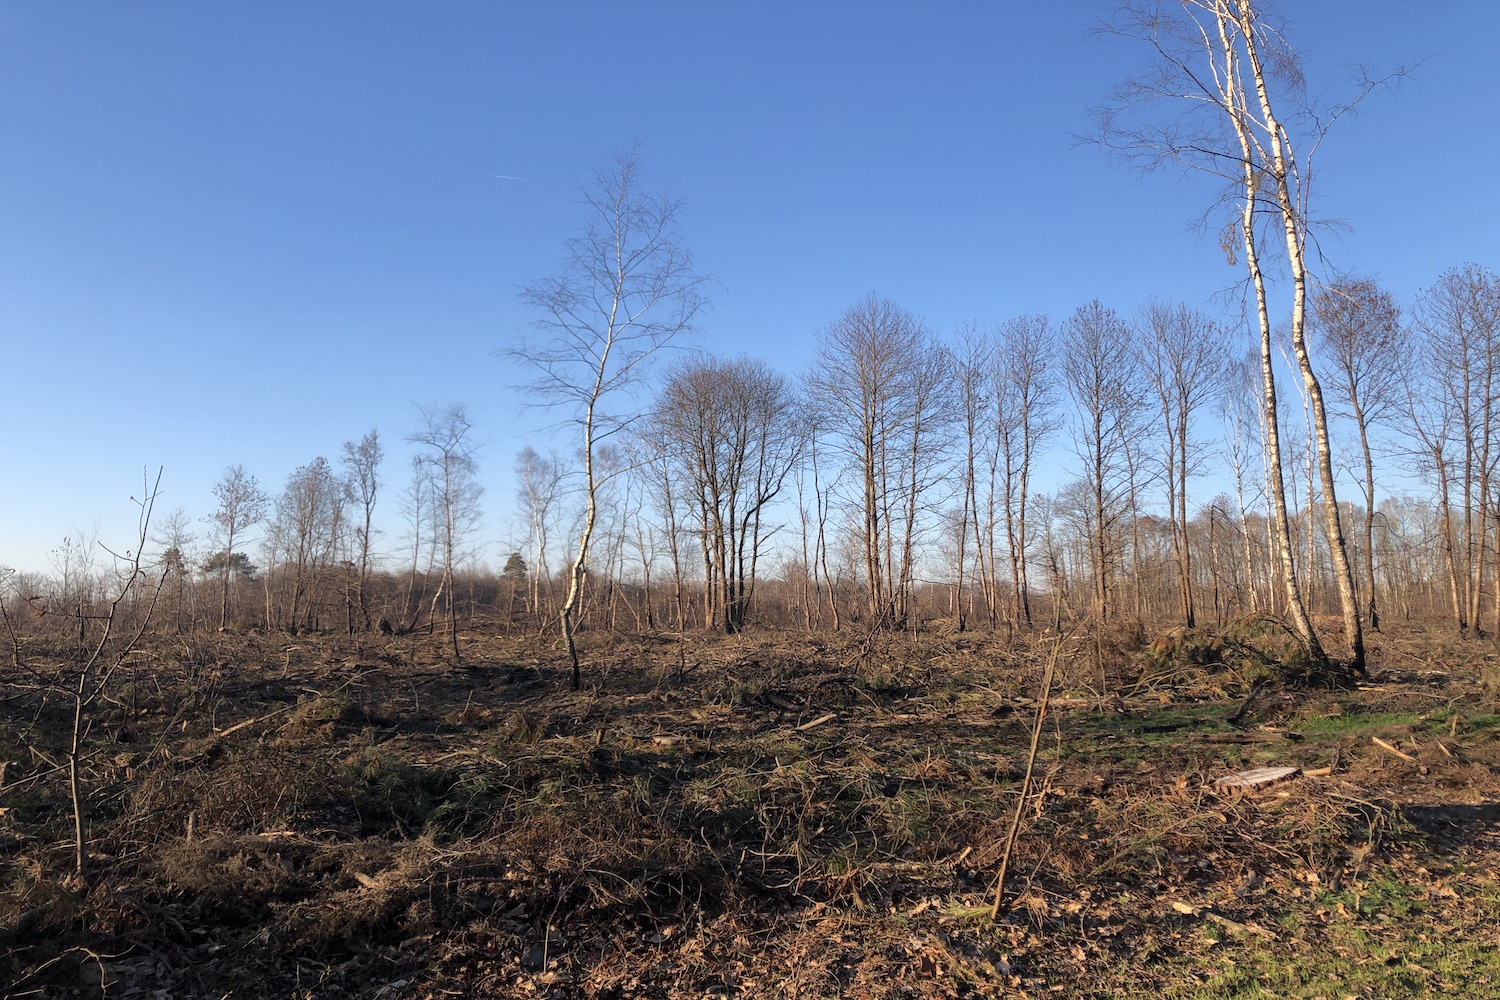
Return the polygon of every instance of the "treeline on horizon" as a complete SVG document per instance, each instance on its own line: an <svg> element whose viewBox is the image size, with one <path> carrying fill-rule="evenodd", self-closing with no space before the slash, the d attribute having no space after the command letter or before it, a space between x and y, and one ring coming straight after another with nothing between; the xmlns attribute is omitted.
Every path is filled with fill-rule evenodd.
<svg viewBox="0 0 1500 1000"><path fill-rule="evenodd" d="M1053 625L1085 615L1164 626L1283 612L1278 540L1263 506L1268 455L1256 386L1258 358L1231 350L1236 334L1188 307L1153 301L1129 318L1093 301L1060 322L1030 315L943 341L899 305L869 295L822 332L812 370L793 378L758 360L692 355L664 369L644 410L609 415L594 459L600 502L577 621L584 627L735 631L758 624L800 628ZM236 465L217 484L213 515L199 523L180 510L156 517L136 606L158 591L157 628L181 631L222 628L413 631L477 617L542 627L558 616L583 513L574 462L524 446L516 457L519 514L528 541L496 572L477 568L472 555L483 527L472 425L463 406L423 412L412 473L394 495L376 431L294 471L276 492ZM1500 399L1500 278L1471 263L1447 271L1405 308L1371 279L1345 279L1315 291L1310 328L1329 404L1342 419L1348 547L1368 617L1443 619L1472 634L1500 629L1500 490L1495 412ZM1328 535L1315 515L1321 501L1302 398L1292 395L1280 416L1294 565L1314 613L1338 614ZM7 574L2 602L11 621L76 618L112 594L113 559L72 539L57 550L52 575ZM407 527L376 559L375 511L391 503ZM1052 493L1031 487L1047 466L1077 475ZM1201 499L1194 489L1207 478L1233 488ZM1384 493L1391 472L1422 492Z"/></svg>
<svg viewBox="0 0 1500 1000"><path fill-rule="evenodd" d="M527 401L549 408L577 433L561 453L522 448L516 463L527 543L495 577L474 569L480 494L470 418L462 405L423 412L412 476L394 502L409 529L382 566L373 561L373 510L390 502L378 434L345 445L338 467L319 457L270 495L239 465L223 474L204 546L181 510L154 524L112 582L92 546L64 545L51 580L4 580L5 624L30 614L85 624L99 592L149 607L163 596L178 627L445 629L456 660L460 619L481 611L557 624L580 687L576 629L607 624L737 631L757 623L900 630L934 618L1028 630L1043 620L1196 624L1250 614L1278 615L1316 668L1333 667L1311 614L1340 618L1340 674L1365 672L1364 632L1391 616L1445 618L1462 634L1500 633L1500 439L1500 279L1483 264L1453 266L1405 305L1369 277L1313 273L1311 162L1347 111L1406 75L1359 73L1348 102L1328 107L1313 97L1283 28L1248 0L1194 0L1174 5L1120 0L1098 32L1140 50L1144 68L1105 94L1086 140L1127 165L1207 176L1222 185L1209 214L1229 262L1242 268L1252 351L1239 355L1231 331L1186 305L1151 301L1129 318L1094 300L1059 321L1030 315L942 340L900 305L870 294L822 331L812 368L795 379L755 359L690 356L662 369L665 352L696 328L710 280L697 270L675 201L643 190L637 149L615 155L582 188L583 227L568 241L558 271L521 288L535 330L505 353L527 377ZM1052 491L1037 489L1043 467L1075 477ZM1233 485L1204 501L1195 492L1208 475ZM1417 489L1382 492L1396 471Z"/></svg>

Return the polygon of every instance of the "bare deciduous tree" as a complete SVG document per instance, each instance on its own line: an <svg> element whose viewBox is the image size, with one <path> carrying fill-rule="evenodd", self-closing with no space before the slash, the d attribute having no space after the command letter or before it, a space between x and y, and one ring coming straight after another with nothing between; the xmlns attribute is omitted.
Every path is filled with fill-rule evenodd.
<svg viewBox="0 0 1500 1000"><path fill-rule="evenodd" d="M1432 382L1412 393L1423 401L1414 405L1414 423L1437 470L1443 504L1450 509L1449 543L1461 565L1454 567L1461 608L1458 625L1482 634L1481 608L1486 562L1485 548L1496 505L1496 466L1500 461L1500 441L1494 428L1500 412L1500 278L1483 266L1468 264L1445 271L1418 299L1416 315L1425 338ZM1451 473L1458 481L1462 537L1454 540L1448 480ZM1496 615L1500 618L1500 601L1495 602Z"/></svg>
<svg viewBox="0 0 1500 1000"><path fill-rule="evenodd" d="M993 339L970 325L960 332L959 345L954 357L955 391L965 453L960 469L961 483L961 502L950 531L954 540L955 578L951 609L958 631L967 627L967 607L964 600L964 585L968 575L968 550L971 539L974 547L975 578L983 595L987 617L992 625L996 619L998 605L992 556L995 527L994 505L980 503L979 476L985 456L993 454L994 428L988 419L994 346ZM993 478L989 499L993 499ZM988 517L980 514L986 506Z"/></svg>
<svg viewBox="0 0 1500 1000"><path fill-rule="evenodd" d="M633 420L631 414L614 406L626 404L625 390L639 382L655 354L691 328L704 305L702 290L706 279L699 275L679 226L680 203L644 193L640 188L638 156L634 150L617 156L583 192L588 218L582 234L568 241L561 273L526 286L521 299L539 314L536 324L545 336L540 342L524 343L509 353L533 372L532 391L543 404L568 407L581 432L585 512L570 570L568 592L559 615L572 667L573 689L581 687L581 668L573 632L598 513L601 474L595 463L601 441L619 432Z"/></svg>
<svg viewBox="0 0 1500 1000"><path fill-rule="evenodd" d="M192 522L186 510L179 507L162 519L151 539L163 548L157 558L157 567L161 572L164 587L169 580L173 583L172 608L176 631L180 633L193 627L194 609L189 605L194 561L192 550L196 537L190 526Z"/></svg>
<svg viewBox="0 0 1500 1000"><path fill-rule="evenodd" d="M372 626L367 593L367 588L374 532L373 513L381 483L379 476L379 467L384 455L377 430L370 430L358 443L346 442L343 447L342 464L345 470L345 479L350 497L357 506L359 517L354 529L354 538L357 548L356 565L356 601L349 606L350 619L348 623L349 631L353 631L352 611L356 603L366 631Z"/></svg>
<svg viewBox="0 0 1500 1000"><path fill-rule="evenodd" d="M221 608L220 629L227 627L230 613L231 584L235 567L234 546L245 530L263 520L269 500L254 476L245 472L242 466L235 465L227 469L213 490L219 504L212 517L218 528L223 544L220 552L222 556L221 577Z"/></svg>
<svg viewBox="0 0 1500 1000"><path fill-rule="evenodd" d="M517 454L515 472L519 481L518 498L522 515L526 518L531 553L528 603L533 613L540 615L544 586L550 606L555 604L548 552L551 534L557 514L556 506L562 495L565 472L562 462L555 453L544 456L527 445Z"/></svg>
<svg viewBox="0 0 1500 1000"><path fill-rule="evenodd" d="M1327 660L1306 612L1292 559L1276 414L1272 325L1262 225L1279 228L1291 291L1288 327L1312 418L1325 521L1353 670L1363 672L1365 656L1361 622L1336 494L1321 385L1313 369L1306 341L1311 156L1349 104L1322 114L1306 113L1305 86L1298 59L1280 31L1252 0L1128 0L1107 32L1145 42L1156 57L1148 72L1116 88L1098 114L1100 144L1149 169L1169 162L1209 173L1229 183L1226 205L1236 205L1237 221L1224 227L1220 243L1233 262L1242 255L1253 291L1261 343L1266 445L1272 458L1268 489L1284 541L1282 575L1294 626L1314 660ZM1356 102L1380 83L1363 80ZM1164 117L1155 112L1163 101L1174 110Z"/></svg>
<svg viewBox="0 0 1500 1000"><path fill-rule="evenodd" d="M1075 443L1084 466L1084 481L1089 496L1088 515L1090 567L1092 575L1093 612L1099 621L1107 621L1114 611L1114 575L1120 558L1119 521L1129 514L1134 485L1125 449L1142 430L1142 401L1145 387L1134 351L1131 327L1112 310L1095 301L1080 307L1062 326L1062 380L1077 410L1073 425Z"/></svg>
<svg viewBox="0 0 1500 1000"><path fill-rule="evenodd" d="M1163 465L1173 549L1178 568L1179 591L1184 624L1191 629L1197 624L1192 589L1191 547L1188 542L1187 483L1196 461L1191 434L1193 414L1222 389L1227 371L1226 332L1202 314L1183 306L1154 301L1145 308L1138 347L1144 371L1159 404L1164 446Z"/></svg>
<svg viewBox="0 0 1500 1000"><path fill-rule="evenodd" d="M781 492L787 476L800 455L806 430L797 399L787 379L762 362L742 358L730 361L695 359L679 365L667 376L657 404L657 421L684 471L698 517L705 574L705 623L731 634L742 629L755 582L755 573L767 537L766 508Z"/></svg>
<svg viewBox="0 0 1500 1000"><path fill-rule="evenodd" d="M859 496L853 503L859 522L869 618L877 626L906 625L915 573L914 548L916 529L927 491L938 479L939 436L951 417L950 360L925 327L906 310L871 293L823 333L809 386L820 420L844 450L859 475Z"/></svg>
<svg viewBox="0 0 1500 1000"><path fill-rule="evenodd" d="M1357 427L1363 457L1365 505L1364 545L1365 611L1371 630L1380 629L1376 589L1374 554L1374 526L1376 510L1374 465L1369 434L1371 424L1379 420L1398 402L1403 348L1406 341L1399 308L1390 293L1368 278L1345 278L1318 289L1313 298L1315 329L1321 344L1331 358L1337 376L1331 389Z"/></svg>
<svg viewBox="0 0 1500 1000"><path fill-rule="evenodd" d="M284 558L290 573L282 588L285 594L285 625L292 629L317 626L317 599L321 596L323 577L338 547L346 496L345 485L336 475L327 459L318 456L313 462L294 470L274 504L275 516L271 526L268 548L275 547Z"/></svg>
<svg viewBox="0 0 1500 1000"><path fill-rule="evenodd" d="M422 449L414 459L418 474L425 477L429 485L430 509L438 550L442 559L442 577L431 603L431 616L435 622L440 605L445 609L451 649L456 662L461 658L457 637L457 602L454 590L456 564L463 555L468 536L478 522L480 515L479 502L483 489L476 480L477 467L471 438L472 426L465 406L453 405L443 409L425 408L421 410L423 426L407 438Z"/></svg>

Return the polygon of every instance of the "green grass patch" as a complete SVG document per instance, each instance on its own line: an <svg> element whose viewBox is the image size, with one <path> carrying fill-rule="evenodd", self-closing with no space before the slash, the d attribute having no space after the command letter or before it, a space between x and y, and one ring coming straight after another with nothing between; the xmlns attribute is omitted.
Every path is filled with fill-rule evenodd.
<svg viewBox="0 0 1500 1000"><path fill-rule="evenodd" d="M1367 713L1355 711L1346 711L1338 715L1305 715L1296 720L1293 728L1304 735L1343 735L1398 726L1417 725L1427 725L1418 712L1397 712Z"/></svg>

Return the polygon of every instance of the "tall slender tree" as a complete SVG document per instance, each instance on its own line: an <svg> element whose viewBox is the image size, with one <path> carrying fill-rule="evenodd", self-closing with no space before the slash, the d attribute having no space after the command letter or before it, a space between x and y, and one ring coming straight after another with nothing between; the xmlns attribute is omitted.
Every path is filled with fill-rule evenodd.
<svg viewBox="0 0 1500 1000"><path fill-rule="evenodd" d="M858 522L868 618L877 627L906 626L914 577L914 541L926 493L935 483L941 449L936 447L952 413L948 358L923 324L900 306L871 294L850 308L823 333L808 385L819 423L844 452L858 476L858 495L851 504Z"/></svg>
<svg viewBox="0 0 1500 1000"><path fill-rule="evenodd" d="M1266 444L1272 458L1268 487L1282 545L1282 577L1294 626L1314 661L1327 659L1308 616L1292 559L1277 420L1271 292L1264 247L1275 231L1281 239L1290 292L1287 325L1313 424L1317 471L1322 484L1324 518L1343 618L1351 670L1363 672L1365 655L1362 627L1336 493L1321 384L1312 366L1306 339L1311 158L1334 123L1353 103L1322 113L1284 117L1283 108L1305 109L1305 84L1297 57L1278 27L1253 0L1125 0L1107 31L1147 43L1155 58L1148 71L1116 88L1098 113L1100 143L1148 168L1173 163L1210 173L1229 183L1238 219L1223 229L1220 243L1233 262L1242 258L1254 297L1256 321L1260 332ZM1382 81L1362 80L1355 103ZM1298 135L1287 125L1292 120L1308 124ZM1155 110L1165 101L1174 111L1164 117Z"/></svg>
<svg viewBox="0 0 1500 1000"><path fill-rule="evenodd" d="M1029 315L1006 321L998 330L993 376L997 450L996 463L1004 512L1006 540L1012 587L1012 623L1031 626L1032 618L1027 558L1031 540L1028 528L1028 508L1033 467L1041 447L1057 427L1057 382L1053 329L1046 315Z"/></svg>
<svg viewBox="0 0 1500 1000"><path fill-rule="evenodd" d="M457 636L458 608L455 591L455 566L464 555L468 538L480 518L479 502L483 489L476 479L477 468L472 437L473 426L465 406L454 405L443 408L421 408L422 426L407 439L420 448L414 459L417 474L426 479L436 549L442 560L442 577L432 599L430 614L435 623L440 606L445 612L449 642L455 661L462 659Z"/></svg>
<svg viewBox="0 0 1500 1000"><path fill-rule="evenodd" d="M559 617L571 665L573 689L581 687L581 666L574 634L599 508L599 492L606 476L597 463L600 445L635 421L625 391L640 381L657 354L691 329L704 306L704 278L697 271L679 224L681 203L642 191L637 150L617 155L583 191L587 220L582 234L568 241L561 273L525 286L521 300L537 313L542 340L522 343L509 353L534 374L531 390L542 404L567 407L581 434L584 513L569 571L568 590Z"/></svg>
<svg viewBox="0 0 1500 1000"><path fill-rule="evenodd" d="M264 519L269 499L257 482L256 477L246 472L240 464L227 469L213 490L218 505L212 517L219 530L219 536L222 541L220 574L221 592L221 608L220 629L228 626L231 607L231 585L236 564L234 558L236 541L241 539L246 530Z"/></svg>
<svg viewBox="0 0 1500 1000"><path fill-rule="evenodd" d="M1180 605L1185 626L1192 628L1197 624L1192 585L1192 552L1188 537L1187 484L1198 458L1191 435L1194 414L1221 391L1228 371L1227 332L1205 316L1185 306L1155 301L1146 306L1142 319L1138 348L1144 373L1157 400L1162 429L1163 471L1173 549L1177 567Z"/></svg>
<svg viewBox="0 0 1500 1000"><path fill-rule="evenodd" d="M1482 604L1486 571L1486 546L1497 507L1497 467L1500 463L1500 438L1495 431L1500 412L1500 278L1483 266L1468 264L1446 270L1419 298L1415 314L1423 334L1432 382L1416 394L1440 399L1439 413L1416 424L1427 439L1426 448L1435 462L1440 482L1445 480L1452 462L1459 507L1451 532L1462 535L1453 540L1461 572L1458 583L1463 605L1459 626L1483 635ZM1417 407L1426 417L1433 408L1431 402ZM1500 602L1493 604L1500 619ZM1500 548L1500 532L1496 532L1496 545Z"/></svg>
<svg viewBox="0 0 1500 1000"><path fill-rule="evenodd" d="M357 442L346 442L343 446L344 477L351 500L356 506L358 516L354 526L356 599L349 607L348 629L353 632L353 609L357 606L364 629L369 630L372 624L367 589L374 534L373 515L380 487L379 468L384 456L377 430L371 430Z"/></svg>
<svg viewBox="0 0 1500 1000"><path fill-rule="evenodd" d="M1079 308L1062 326L1062 379L1075 406L1073 430L1089 501L1086 512L1094 613L1102 622L1114 614L1115 580L1122 545L1118 532L1121 520L1130 515L1134 489L1127 449L1141 431L1145 386L1134 350L1131 327L1113 311L1095 300Z"/></svg>
<svg viewBox="0 0 1500 1000"><path fill-rule="evenodd" d="M1357 427L1363 461L1365 505L1363 559L1365 616L1372 631L1380 628L1375 571L1374 523L1377 512L1374 465L1370 436L1371 424L1380 421L1399 401L1403 345L1407 342L1399 308L1391 294L1369 278L1345 278L1319 288L1314 294L1314 330L1334 369L1333 396Z"/></svg>

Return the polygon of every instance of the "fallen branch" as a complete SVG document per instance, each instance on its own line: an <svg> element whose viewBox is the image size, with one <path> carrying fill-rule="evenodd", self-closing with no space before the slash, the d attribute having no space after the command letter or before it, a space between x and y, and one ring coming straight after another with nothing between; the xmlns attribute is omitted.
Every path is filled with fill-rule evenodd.
<svg viewBox="0 0 1500 1000"><path fill-rule="evenodd" d="M1046 716L1057 663L1063 643L1077 631L1076 623L1066 637L1055 640L1045 666L1033 724L1032 737L1025 772L1002 854L994 891L994 899L990 914L991 922L999 920L1009 861L1018 835L1026 800L1028 796L1035 765L1043 723Z"/></svg>
<svg viewBox="0 0 1500 1000"><path fill-rule="evenodd" d="M1268 684L1267 680L1262 679L1256 682L1239 708L1226 718L1226 723L1230 725L1237 725L1246 713L1256 697Z"/></svg>
<svg viewBox="0 0 1500 1000"><path fill-rule="evenodd" d="M828 713L820 717L795 727L793 732L802 732L807 731L831 721L837 717L835 713Z"/></svg>
<svg viewBox="0 0 1500 1000"><path fill-rule="evenodd" d="M1171 901L1172 908L1181 914L1201 917L1232 931L1251 934L1274 940L1277 936L1272 932L1255 924L1245 924L1223 916L1206 908L1178 901Z"/></svg>
<svg viewBox="0 0 1500 1000"><path fill-rule="evenodd" d="M1218 744L1246 744L1279 742L1283 740L1299 741L1303 738L1301 734L1289 730L1282 732L1241 732L1204 734L1200 738L1203 742Z"/></svg>
<svg viewBox="0 0 1500 1000"><path fill-rule="evenodd" d="M216 730L213 734L214 738L224 738L238 731L258 723L266 721L296 706L288 705L273 711L265 715L248 719L222 730Z"/></svg>
<svg viewBox="0 0 1500 1000"><path fill-rule="evenodd" d="M1416 758L1379 737L1372 737L1372 743L1389 752L1407 761L1415 762Z"/></svg>

